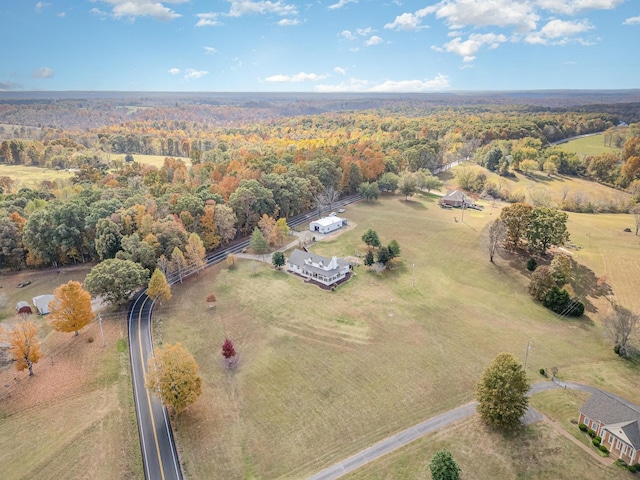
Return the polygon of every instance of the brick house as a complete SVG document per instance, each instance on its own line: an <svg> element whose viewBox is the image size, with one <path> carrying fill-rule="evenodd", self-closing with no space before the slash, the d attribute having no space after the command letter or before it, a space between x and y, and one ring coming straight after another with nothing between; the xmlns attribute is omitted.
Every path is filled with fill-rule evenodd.
<svg viewBox="0 0 640 480"><path fill-rule="evenodd" d="M579 423L584 423L589 429L593 429L601 439L601 443L609 450L611 458L624 460L628 465L634 465L640 463L640 407L625 400L602 391L596 391L585 403L580 410Z"/></svg>

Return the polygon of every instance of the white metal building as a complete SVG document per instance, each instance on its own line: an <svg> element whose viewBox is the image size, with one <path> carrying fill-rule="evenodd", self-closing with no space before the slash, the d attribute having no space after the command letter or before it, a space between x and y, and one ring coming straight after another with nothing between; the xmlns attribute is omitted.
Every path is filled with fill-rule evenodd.
<svg viewBox="0 0 640 480"><path fill-rule="evenodd" d="M347 220L336 216L328 216L315 221L310 222L309 229L311 232L315 232L323 234L329 233L338 229L343 226L347 225Z"/></svg>

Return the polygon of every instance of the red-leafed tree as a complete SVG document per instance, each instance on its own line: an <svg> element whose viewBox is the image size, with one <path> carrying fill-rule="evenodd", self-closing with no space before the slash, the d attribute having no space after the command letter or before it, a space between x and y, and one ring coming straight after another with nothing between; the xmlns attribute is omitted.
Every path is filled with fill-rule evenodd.
<svg viewBox="0 0 640 480"><path fill-rule="evenodd" d="M222 345L222 354L224 357L228 368L230 368L234 366L236 362L236 352L232 341L227 337Z"/></svg>

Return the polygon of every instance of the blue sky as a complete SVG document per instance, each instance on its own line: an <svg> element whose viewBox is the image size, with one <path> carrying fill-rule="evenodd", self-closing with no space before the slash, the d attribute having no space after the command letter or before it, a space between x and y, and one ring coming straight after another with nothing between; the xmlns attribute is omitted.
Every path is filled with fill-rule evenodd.
<svg viewBox="0 0 640 480"><path fill-rule="evenodd" d="M398 0L87 0L1 0L0 5L0 42L4 45L0 70L0 91L57 90L319 92L407 92L557 89L615 89L640 88L640 0L450 0L434 1Z"/></svg>

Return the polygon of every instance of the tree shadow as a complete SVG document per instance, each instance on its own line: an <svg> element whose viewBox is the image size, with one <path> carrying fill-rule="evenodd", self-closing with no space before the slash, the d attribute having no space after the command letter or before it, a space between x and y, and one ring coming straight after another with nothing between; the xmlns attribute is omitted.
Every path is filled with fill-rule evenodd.
<svg viewBox="0 0 640 480"><path fill-rule="evenodd" d="M427 208L424 204L418 201L414 201L410 199L405 199L403 198L399 201L404 205L410 207L416 210L423 210Z"/></svg>
<svg viewBox="0 0 640 480"><path fill-rule="evenodd" d="M572 277L570 283L575 293L576 297L580 299L584 303L586 312L597 313L597 309L588 298L597 298L604 297L614 294L611 286L601 277L597 277L593 271L587 267L577 263L572 257L571 261L572 265Z"/></svg>

